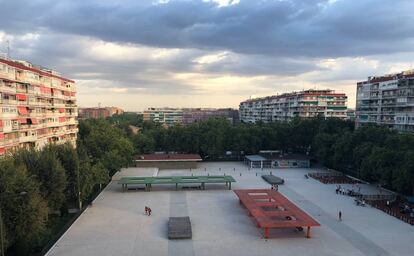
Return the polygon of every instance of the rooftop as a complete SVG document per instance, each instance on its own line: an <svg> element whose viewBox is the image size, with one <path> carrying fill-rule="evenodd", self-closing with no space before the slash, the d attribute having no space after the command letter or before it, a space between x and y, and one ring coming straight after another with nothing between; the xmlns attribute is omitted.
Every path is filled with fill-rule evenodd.
<svg viewBox="0 0 414 256"><path fill-rule="evenodd" d="M196 154L141 154L143 155L139 155L135 156L135 161L202 161L200 155Z"/></svg>
<svg viewBox="0 0 414 256"><path fill-rule="evenodd" d="M411 255L414 250L414 232L413 227L375 208L356 206L352 197L335 194L335 185L325 185L313 179L305 179L303 175L310 170L292 168L280 170L272 169L273 174L285 179L285 185L279 185L279 192L317 221L322 226L312 229L311 238L306 240L303 233L290 229L277 229L271 231L271 239L263 239L263 234L247 214L246 209L241 206L234 192L224 189L222 185L211 185L205 190L183 190L175 191L174 186L164 185L154 186L152 192L132 191L122 193L121 187L114 179L94 202L77 220L48 253L49 256L63 255L67 256L136 255L156 256L160 255L199 256L224 255L256 255L260 256L279 255L289 256L306 255L324 256L403 255ZM234 189L269 189L270 185L263 181L259 174L269 173L270 169L254 171L250 170L241 163L227 162L202 162L196 170L162 170L158 171L158 176L185 175L224 175L231 175L238 181L233 184ZM189 215L192 226L193 239L183 240L169 240L167 229L169 217L180 217ZM157 172L155 168L142 169L138 168L127 168L113 178L118 179L122 176L151 176ZM152 207L152 216L145 216L144 206ZM342 211L343 222L337 222L338 211Z"/></svg>
<svg viewBox="0 0 414 256"><path fill-rule="evenodd" d="M23 61L18 61L0 58L0 63L3 63L18 69L23 70L30 71L36 73L40 75L57 78L62 80L68 82L74 83L74 81L55 74L55 72L53 71L35 67L30 64L31 65L25 65L21 62Z"/></svg>
<svg viewBox="0 0 414 256"><path fill-rule="evenodd" d="M339 96L346 97L345 93L335 93L335 91L330 89L320 90L309 89L309 90L296 91L288 93L285 93L281 94L255 98L249 99L242 102L240 103L246 103L258 101L275 99L292 97L300 95L307 95L311 96L326 95Z"/></svg>

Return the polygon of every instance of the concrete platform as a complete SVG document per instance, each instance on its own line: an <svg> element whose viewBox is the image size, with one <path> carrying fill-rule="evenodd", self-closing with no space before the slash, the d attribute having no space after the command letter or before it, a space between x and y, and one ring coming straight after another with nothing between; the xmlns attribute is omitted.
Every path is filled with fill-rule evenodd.
<svg viewBox="0 0 414 256"><path fill-rule="evenodd" d="M169 218L168 227L168 238L171 239L190 239L192 238L192 234L191 223L190 219L187 215L186 217L171 217Z"/></svg>
<svg viewBox="0 0 414 256"><path fill-rule="evenodd" d="M159 176L183 175L203 175L208 173L212 175L231 175L237 180L232 189L263 188L269 189L270 185L263 180L260 175L273 173L286 181L285 185L278 188L280 192L319 222L322 226L312 231L312 239L303 239L304 233L288 229L276 230L270 234L276 239L265 239L240 205L237 197L232 191L226 190L220 185L210 187L205 191L196 190L176 191L173 186L156 186L152 192L136 191L121 192L121 187L114 181L100 194L91 207L87 209L46 255L68 256L137 255L195 255L199 256L222 255L285 255L345 256L354 255L411 255L414 250L414 227L371 207L357 207L351 197L335 194L336 185L325 185L313 179L305 179L303 175L313 170L291 168L287 169L249 170L242 163L224 162L200 163L198 170L159 170ZM167 225L169 217L190 216L192 226L192 240L169 240L167 234ZM152 216L145 216L144 206L152 207ZM338 222L338 211L342 211L343 222ZM136 175L134 169L129 169L127 175ZM142 176L150 175L151 170Z"/></svg>
<svg viewBox="0 0 414 256"><path fill-rule="evenodd" d="M262 175L261 177L267 182L272 185L283 185L285 181L281 178L273 175Z"/></svg>

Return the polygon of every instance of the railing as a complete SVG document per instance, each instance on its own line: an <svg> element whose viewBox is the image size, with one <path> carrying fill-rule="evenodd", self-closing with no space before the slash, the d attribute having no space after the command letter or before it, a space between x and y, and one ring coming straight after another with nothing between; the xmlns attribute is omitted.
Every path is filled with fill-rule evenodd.
<svg viewBox="0 0 414 256"><path fill-rule="evenodd" d="M14 138L12 139L4 139L4 145L8 145L17 143L19 142L19 138Z"/></svg>
<svg viewBox="0 0 414 256"><path fill-rule="evenodd" d="M0 102L3 104L12 105L16 105L17 101L15 100L5 99L1 99Z"/></svg>
<svg viewBox="0 0 414 256"><path fill-rule="evenodd" d="M0 86L0 91L5 92L9 92L14 93L16 92L16 88L14 87L4 86Z"/></svg>
<svg viewBox="0 0 414 256"><path fill-rule="evenodd" d="M32 141L36 141L37 140L37 136L27 136L23 137L20 137L19 140L20 143Z"/></svg>

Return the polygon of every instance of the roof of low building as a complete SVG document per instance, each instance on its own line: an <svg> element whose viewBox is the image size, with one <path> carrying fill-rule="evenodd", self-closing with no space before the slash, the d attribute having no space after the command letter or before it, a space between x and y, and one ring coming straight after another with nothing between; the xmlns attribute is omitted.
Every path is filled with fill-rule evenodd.
<svg viewBox="0 0 414 256"><path fill-rule="evenodd" d="M266 159L265 157L258 155L249 155L245 156L248 160L253 161L265 161Z"/></svg>
<svg viewBox="0 0 414 256"><path fill-rule="evenodd" d="M310 160L310 157L306 155L296 154L288 154L286 155L278 155L268 156L267 159L272 160Z"/></svg>
<svg viewBox="0 0 414 256"><path fill-rule="evenodd" d="M202 160L199 154L143 154L135 156L135 161L143 162L146 161L202 161Z"/></svg>

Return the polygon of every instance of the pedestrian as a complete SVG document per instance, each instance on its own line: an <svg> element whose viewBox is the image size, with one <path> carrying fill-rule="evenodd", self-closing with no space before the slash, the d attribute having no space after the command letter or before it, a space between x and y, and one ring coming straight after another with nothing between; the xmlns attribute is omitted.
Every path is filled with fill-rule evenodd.
<svg viewBox="0 0 414 256"><path fill-rule="evenodd" d="M152 211L151 208L148 207L148 216L151 216Z"/></svg>
<svg viewBox="0 0 414 256"><path fill-rule="evenodd" d="M342 221L342 213L340 210L338 214L339 220L340 221Z"/></svg>
<svg viewBox="0 0 414 256"><path fill-rule="evenodd" d="M278 191L278 185L276 183L275 187L275 191Z"/></svg>
<svg viewBox="0 0 414 256"><path fill-rule="evenodd" d="M145 206L145 215L148 215L148 208L149 207Z"/></svg>

